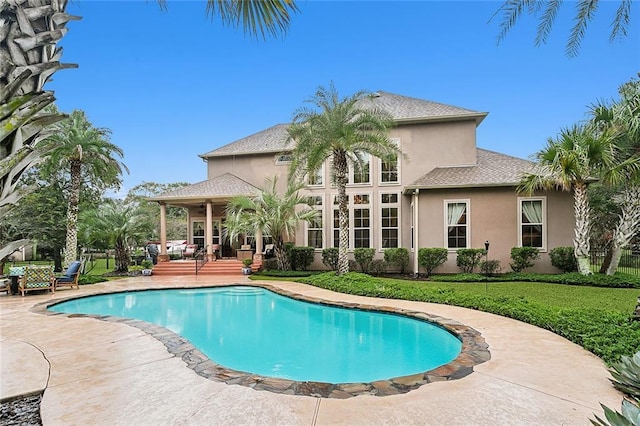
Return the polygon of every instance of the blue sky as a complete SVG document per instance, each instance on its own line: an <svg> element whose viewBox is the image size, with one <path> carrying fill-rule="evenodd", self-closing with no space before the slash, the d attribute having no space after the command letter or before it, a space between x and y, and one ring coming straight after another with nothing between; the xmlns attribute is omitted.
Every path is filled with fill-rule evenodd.
<svg viewBox="0 0 640 426"><path fill-rule="evenodd" d="M301 1L286 36L261 42L206 17L204 1L170 1L166 12L161 11L155 1L103 1L79 0L69 3L68 12L84 18L68 25L69 31L61 43L64 48L63 61L78 64L80 68L60 71L46 88L54 90L60 110L84 109L93 125L112 129L112 142L123 148L130 173L124 177L123 193L144 181L165 183L184 181L194 183L206 179L206 166L198 155L279 123L289 122L295 110L321 86L333 82L343 96L359 90L381 90L490 113L477 131L477 146L523 158L531 156L562 128L584 119L588 106L597 100L615 98L618 86L640 72L640 8L634 3L632 27L627 38L609 44L610 25L618 2L602 2L595 19L589 25L578 58L566 58L564 49L574 11L571 1L564 5L546 45L534 47L536 21L525 16L498 46L499 18L489 22L501 2L421 1Z"/></svg>

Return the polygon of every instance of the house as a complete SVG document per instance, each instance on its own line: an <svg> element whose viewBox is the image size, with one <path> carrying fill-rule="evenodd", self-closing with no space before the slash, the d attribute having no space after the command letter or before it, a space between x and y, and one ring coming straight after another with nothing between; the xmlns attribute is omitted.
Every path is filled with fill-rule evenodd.
<svg viewBox="0 0 640 426"><path fill-rule="evenodd" d="M457 272L456 250L462 248L485 248L485 241L490 243L489 258L499 260L504 271L509 270L511 247L531 245L540 249L541 257L532 271L553 272L547 252L555 246L572 246L574 220L571 194L554 191L542 191L529 196L517 193L516 188L522 174L534 167L532 162L476 147L476 129L486 117L486 113L385 92L377 92L362 102L386 109L398 124L390 132L390 136L407 156L388 163L371 157L365 166L350 170L347 192L349 199L349 248L374 247L381 258L386 248L401 247L409 248L413 270L417 271L417 247L444 247L449 249L449 259L437 272ZM257 235L255 240L232 242L223 239L224 211L227 201L233 196L257 194L266 177L277 176L284 189L291 157L288 152L286 124L279 124L200 155L207 164L207 180L154 197L161 204L162 224L167 203L188 208L190 242L203 247L220 246L222 257L233 257L242 243L253 243L257 254L262 253L266 237ZM322 270L321 249L338 245L336 190L330 183L330 168L326 163L318 174L309 178L306 190L319 214L318 219L301 225L295 237L296 245L314 246L317 250L313 267Z"/></svg>

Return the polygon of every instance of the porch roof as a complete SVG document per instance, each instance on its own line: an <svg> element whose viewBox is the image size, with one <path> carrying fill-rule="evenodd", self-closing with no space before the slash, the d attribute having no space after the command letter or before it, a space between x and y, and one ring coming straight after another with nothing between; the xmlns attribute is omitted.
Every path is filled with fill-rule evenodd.
<svg viewBox="0 0 640 426"><path fill-rule="evenodd" d="M435 168L406 187L404 191L414 189L427 189L473 187L502 186L517 186L524 173L534 171L535 163L530 161L483 149L477 148L477 164L468 166L448 167L439 167Z"/></svg>
<svg viewBox="0 0 640 426"><path fill-rule="evenodd" d="M259 195L260 189L238 177L230 173L226 173L219 176L187 186L163 193L154 197L149 198L150 201L182 201L210 199L217 199L229 198L242 195Z"/></svg>

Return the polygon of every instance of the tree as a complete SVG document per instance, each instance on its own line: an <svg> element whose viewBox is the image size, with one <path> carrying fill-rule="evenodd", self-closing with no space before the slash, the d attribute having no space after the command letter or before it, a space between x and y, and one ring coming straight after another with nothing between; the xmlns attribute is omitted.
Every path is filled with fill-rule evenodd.
<svg viewBox="0 0 640 426"><path fill-rule="evenodd" d="M292 238L300 221L309 221L317 214L316 210L308 209L299 209L298 206L307 205L308 198L299 194L299 190L305 186L300 183L289 183L284 195L279 194L277 188L277 177L265 180L265 188L261 190L260 194L254 197L242 196L231 199L226 209L226 217L225 226L229 240L234 240L241 234L250 234L255 235L259 232L269 236L273 239L275 257L281 270L289 270L290 266L285 249L284 243Z"/></svg>
<svg viewBox="0 0 640 426"><path fill-rule="evenodd" d="M36 147L48 135L45 130L46 126L65 118L61 113L46 113L45 108L55 101L53 92L44 90L44 85L57 70L78 66L60 63L62 49L55 46L66 33L66 24L71 20L81 19L66 13L67 0L16 0L0 2L0 102L0 216L7 212L20 198L16 188L22 174L39 160L43 152ZM286 30L292 13L298 10L293 0L248 1L236 0L207 0L207 10L209 16L219 15L224 24L242 27L253 36L274 35ZM0 260L15 249L16 243L0 247ZM166 8L166 0L157 0L161 7Z"/></svg>
<svg viewBox="0 0 640 426"><path fill-rule="evenodd" d="M506 0L494 16L501 14L502 18L500 24L501 29L498 36L498 41L502 41L523 14L529 14L539 19L535 41L536 46L546 43L549 34L554 24L558 12L562 5L563 0ZM577 56L587 25L594 17L599 4L599 0L579 0L575 2L576 12L574 19L575 23L568 38L566 49L567 56ZM612 22L612 28L610 36L610 42L626 36L630 21L632 0L620 0L617 10Z"/></svg>
<svg viewBox="0 0 640 426"><path fill-rule="evenodd" d="M594 132L592 126L586 125L576 125L571 128L562 130L556 139L549 139L545 148L537 153L538 166L536 172L525 174L518 187L519 191L530 194L539 189L560 189L573 192L575 221L574 238L574 246L579 272L586 275L591 273L589 255L590 249L589 234L591 225L587 191L587 185L604 170L611 170L616 160L616 147L611 132L607 131L598 133Z"/></svg>
<svg viewBox="0 0 640 426"><path fill-rule="evenodd" d="M341 99L332 83L329 88L319 87L314 97L305 101L313 107L303 107L297 110L288 129L289 139L295 143L292 153L293 158L289 173L290 180L300 179L315 173L326 160L330 160L333 181L338 191L339 217L339 249L337 274L341 275L349 271L347 252L348 248L348 206L346 192L349 165L356 167L363 167L365 155L369 155L388 161L396 160L401 153L398 147L389 139L388 130L393 124L391 116L385 111L371 107L367 100L370 95L366 92L362 91Z"/></svg>
<svg viewBox="0 0 640 426"><path fill-rule="evenodd" d="M591 111L592 119L596 132L613 132L618 149L619 157L617 164L609 171L605 171L605 179L612 172L622 175L622 179L614 179L612 184L604 187L609 199L618 205L617 221L611 239L610 256L607 256L608 263L604 265L604 272L608 275L613 275L618 267L623 248L629 245L634 237L640 232L640 80L634 79L619 87L620 100L609 103L600 102L592 107Z"/></svg>
<svg viewBox="0 0 640 426"><path fill-rule="evenodd" d="M101 242L107 241L115 249L115 273L127 273L130 260L129 246L137 245L146 238L151 231L152 225L146 216L120 200L106 199L98 208L86 212L83 216L83 230L90 240Z"/></svg>
<svg viewBox="0 0 640 426"><path fill-rule="evenodd" d="M120 177L123 171L129 172L126 166L118 159L124 156L122 149L108 141L110 130L103 128L96 128L88 121L83 111L74 110L68 118L57 124L55 132L44 141L50 160L48 164L52 169L68 168L70 179L70 187L68 193L67 226L64 263L68 265L77 259L77 248L78 208L83 174L96 184L100 186L118 188L121 182Z"/></svg>

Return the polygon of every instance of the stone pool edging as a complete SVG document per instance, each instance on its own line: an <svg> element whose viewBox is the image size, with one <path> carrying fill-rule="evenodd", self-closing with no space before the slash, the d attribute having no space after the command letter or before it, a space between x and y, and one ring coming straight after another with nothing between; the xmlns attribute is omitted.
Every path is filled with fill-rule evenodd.
<svg viewBox="0 0 640 426"><path fill-rule="evenodd" d="M303 295L268 284L258 283L242 284L210 285L187 287L172 287L159 289L149 288L109 292L107 291L43 302L33 306L30 311L38 314L74 318L92 318L107 322L122 323L139 329L164 344L168 352L181 359L197 374L207 379L228 384L237 384L255 389L284 394L343 399L362 395L385 396L403 394L429 383L460 379L472 373L475 366L488 361L491 357L486 341L478 331L457 321L428 313L387 306L379 306L347 302L337 302ZM68 314L49 311L47 307L70 300L99 295L155 290L194 289L232 286L233 285L259 287L293 299L328 306L401 315L431 323L453 333L462 343L461 353L452 361L427 372L368 383L351 383L335 384L319 382L301 382L278 378L266 377L255 374L230 369L215 363L184 338L163 327L135 319L91 314Z"/></svg>

